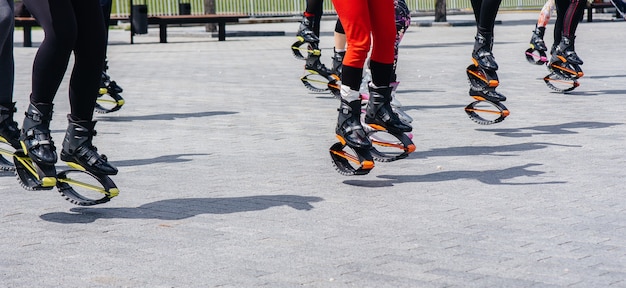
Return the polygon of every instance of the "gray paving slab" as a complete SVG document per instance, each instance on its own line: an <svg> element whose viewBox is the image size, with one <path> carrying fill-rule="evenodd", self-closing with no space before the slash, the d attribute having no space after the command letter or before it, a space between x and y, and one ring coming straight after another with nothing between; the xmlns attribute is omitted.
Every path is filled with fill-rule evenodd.
<svg viewBox="0 0 626 288"><path fill-rule="evenodd" d="M53 191L23 191L12 175L3 174L0 185L0 287L626 287L626 184L626 131L623 46L626 35L623 21L613 22L608 15L597 15L595 23L580 23L576 49L585 62L581 86L569 94L552 93L541 80L548 69L528 64L523 57L537 13L500 13L494 49L500 68L500 92L507 96L511 116L498 125L480 126L469 120L462 109L470 102L465 68L470 62L474 31L472 26L411 27L401 45L398 75L401 82L398 97L414 120L416 152L400 162L378 163L369 176L343 177L332 168L327 150L334 142L337 101L328 94L308 92L300 82L304 63L291 57L289 49L297 25L292 22L227 26L230 31L285 31L285 36L259 37L229 37L224 43L205 35L201 27L171 28L167 44L159 44L156 29L135 38L137 44L129 45L128 31L112 30L109 51L110 75L124 88L125 106L118 112L98 116L96 145L121 171L113 178L122 192L109 203L92 207L75 207ZM19 33L16 37L16 97L20 116L26 107L34 48L22 48ZM60 146L68 111L66 77L58 93L52 125L53 137ZM327 32L321 38L324 62L330 64L332 38ZM471 21L471 15L457 15L450 21ZM43 37L41 31L33 31L35 47ZM322 31L332 31L334 22L323 22Z"/></svg>

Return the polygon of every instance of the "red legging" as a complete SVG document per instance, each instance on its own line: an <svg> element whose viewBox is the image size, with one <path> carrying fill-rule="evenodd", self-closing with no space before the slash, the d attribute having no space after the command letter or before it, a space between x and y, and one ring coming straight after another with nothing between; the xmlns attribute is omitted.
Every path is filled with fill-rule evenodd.
<svg viewBox="0 0 626 288"><path fill-rule="evenodd" d="M395 12L393 0L333 0L334 6L346 33L347 45L347 51L343 61L344 66L350 66L356 68L363 68L371 46L372 50L371 60L379 63L388 64L393 64L394 60L394 46L396 34L395 19Z"/></svg>

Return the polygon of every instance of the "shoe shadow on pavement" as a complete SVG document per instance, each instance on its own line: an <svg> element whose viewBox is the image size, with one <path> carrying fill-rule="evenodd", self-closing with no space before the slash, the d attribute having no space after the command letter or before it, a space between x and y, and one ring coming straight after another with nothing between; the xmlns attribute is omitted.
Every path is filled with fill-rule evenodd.
<svg viewBox="0 0 626 288"><path fill-rule="evenodd" d="M485 184L492 185L534 185L557 184L563 184L567 182L563 181L533 182L511 182L505 181L520 177L532 177L543 174L546 172L531 170L527 168L542 165L535 163L530 163L525 165L516 166L504 169L490 170L481 171L477 170L444 171L422 175L379 175L378 178L386 179L388 180L345 180L344 184L362 187L376 188L379 187L388 187L392 186L396 183L407 183L414 182L418 183L429 182L437 182L450 181L464 179L473 179Z"/></svg>
<svg viewBox="0 0 626 288"><path fill-rule="evenodd" d="M611 90L594 90L578 91L574 90L566 93L568 95L594 96L603 95L622 95L626 94L626 90L622 89L615 89ZM596 79L619 78L626 78L626 74L618 74L616 75L592 75L584 76L581 81L592 79ZM560 92L553 91L553 93L558 93Z"/></svg>
<svg viewBox="0 0 626 288"><path fill-rule="evenodd" d="M149 165L157 163L177 163L193 161L193 159L184 159L184 157L212 155L208 153L188 153L186 154L181 154L163 155L151 158L127 160L113 161L110 162L115 166L120 167L136 166Z"/></svg>
<svg viewBox="0 0 626 288"><path fill-rule="evenodd" d="M619 74L615 75L593 75L585 76L584 79L597 79L614 78L626 78L626 74Z"/></svg>
<svg viewBox="0 0 626 288"><path fill-rule="evenodd" d="M393 186L394 183L421 182L437 182L464 179L474 179L487 185L528 185L551 184L562 184L567 182L560 181L538 182L516 182L504 181L520 177L531 177L546 173L541 171L528 170L530 167L542 165L535 163L528 164L504 169L477 171L466 170L454 171L445 171L422 175L381 175L377 177L389 180L345 180L344 184L372 188ZM577 148L581 145L570 145L542 142L528 142L515 144L491 146L470 146L439 148L426 151L417 151L411 154L407 159L419 158L423 159L435 157L490 155L496 156L517 157L521 151L528 151L546 148L550 146L568 147ZM579 134L572 129L600 129L624 124L622 123L611 123L579 121L555 125L548 125L501 129L496 128L488 129L475 129L478 131L489 132L499 136L517 138L539 135L556 135Z"/></svg>
<svg viewBox="0 0 626 288"><path fill-rule="evenodd" d="M526 185L549 184L559 184L566 183L561 181L541 182L513 182L503 181L519 177L531 177L546 173L546 172L530 170L527 168L543 165L536 163L531 163L523 165L503 169L485 170L486 171L474 170L445 171L421 175L380 175L377 177L388 180L347 180L342 183L349 185L372 188L393 186L396 183L419 182L438 182L465 179L474 179L485 184L492 185ZM433 149L428 151L417 151L413 153L406 159L399 161L405 161L416 158L423 159L437 157L482 156L487 155L503 157L516 157L520 154L516 152L544 149L551 146L568 147L582 147L578 145L567 145L542 142L529 142L523 143L506 145L486 146L465 146Z"/></svg>
<svg viewBox="0 0 626 288"><path fill-rule="evenodd" d="M73 213L61 212L46 213L39 217L43 220L58 223L69 224L92 223L99 219L148 219L171 220L181 220L204 214L226 214L265 210L274 207L287 206L297 210L308 211L314 208L311 203L323 201L321 197L291 195L256 195L258 196L211 198L189 198L167 199L149 203L136 207L101 208L95 207L76 207L69 210Z"/></svg>
<svg viewBox="0 0 626 288"><path fill-rule="evenodd" d="M205 112L185 113L163 113L150 115L132 116L98 116L94 118L99 121L122 122L142 121L153 120L172 120L188 118L206 117L213 116L229 115L233 114L237 114L239 112L223 111L209 111Z"/></svg>
<svg viewBox="0 0 626 288"><path fill-rule="evenodd" d="M143 159L124 160L118 161L110 161L114 166L119 167L128 167L137 166L150 165L158 163L177 163L193 161L193 159L184 159L184 157L212 155L208 153L197 153L193 154L189 153L190 154L182 154L164 155L156 157ZM0 169L0 177L10 176L15 177L15 171L7 171ZM67 167L63 167L63 165L57 167L57 169L67 169Z"/></svg>
<svg viewBox="0 0 626 288"><path fill-rule="evenodd" d="M615 89L611 90L595 90L579 91L573 90L575 91L566 92L565 94L572 96L572 95L579 96L591 96L593 97L603 95L617 95L622 96L626 94L626 90L622 89ZM554 93L560 93L555 91L554 91Z"/></svg>
<svg viewBox="0 0 626 288"><path fill-rule="evenodd" d="M413 110L421 110L421 111L433 109L462 109L468 105L417 105L406 105L408 106L403 106L400 108L404 111Z"/></svg>
<svg viewBox="0 0 626 288"><path fill-rule="evenodd" d="M600 122L579 121L575 122L572 122L555 125L546 125L526 127L516 128L509 128L501 129L497 128L491 129L476 129L476 131L491 132L498 136L517 138L522 137L531 137L537 135L555 135L576 134L580 133L572 130L575 129L596 129L607 128L618 125L622 125L625 123L606 123Z"/></svg>
<svg viewBox="0 0 626 288"><path fill-rule="evenodd" d="M544 149L550 146L567 147L577 148L582 146L576 145L570 145L558 144L543 142L529 142L523 143L505 145L489 146L466 146L443 148L437 148L426 151L417 151L410 155L407 159L411 159L415 158L420 159L426 159L436 157L447 157L451 156L455 157L462 156L475 156L486 155L511 157L520 156L517 152Z"/></svg>

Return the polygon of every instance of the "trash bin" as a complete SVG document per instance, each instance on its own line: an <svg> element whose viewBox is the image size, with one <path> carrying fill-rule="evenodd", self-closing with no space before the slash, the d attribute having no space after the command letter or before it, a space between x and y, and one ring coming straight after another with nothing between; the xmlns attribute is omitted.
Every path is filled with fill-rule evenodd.
<svg viewBox="0 0 626 288"><path fill-rule="evenodd" d="M190 15L191 13L191 3L179 3L179 15Z"/></svg>
<svg viewBox="0 0 626 288"><path fill-rule="evenodd" d="M148 34L148 10L147 5L143 4L141 5L133 5L131 13L132 13L132 22L133 30L134 34Z"/></svg>

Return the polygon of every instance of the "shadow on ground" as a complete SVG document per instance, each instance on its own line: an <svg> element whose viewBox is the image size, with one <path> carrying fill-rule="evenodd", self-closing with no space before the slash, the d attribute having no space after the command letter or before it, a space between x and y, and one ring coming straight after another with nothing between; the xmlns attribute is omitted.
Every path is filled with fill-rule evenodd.
<svg viewBox="0 0 626 288"><path fill-rule="evenodd" d="M614 123L592 122L580 121L578 122L572 122L555 125L546 125L525 127L509 129L475 129L478 131L492 132L499 136L510 137L531 137L535 135L545 135L547 134L552 135L575 134L580 133L572 130L575 129L598 129L607 128L618 125L622 125L624 123Z"/></svg>
<svg viewBox="0 0 626 288"><path fill-rule="evenodd" d="M294 209L306 211L314 208L311 203L322 201L324 198L308 196L288 195L260 195L256 196L217 198L191 198L169 199L149 203L136 207L105 208L93 207L76 207L69 210L73 213L61 212L54 212L41 215L40 218L46 221L66 224L91 223L99 219L148 219L171 220L180 220L203 214L226 214L264 210L285 205Z"/></svg>
<svg viewBox="0 0 626 288"><path fill-rule="evenodd" d="M527 142L529 143L524 143L504 145L484 146L465 146L455 147L437 148L426 151L417 151L409 155L408 159L425 159L435 157L475 156L480 155L505 156L519 156L519 153L514 153L516 152L537 150L546 148L550 146L567 147L582 147L579 145L569 145L557 144L542 142Z"/></svg>
<svg viewBox="0 0 626 288"><path fill-rule="evenodd" d="M504 181L520 177L531 177L543 174L546 172L527 169L542 164L530 163L525 165L516 166L504 169L476 171L467 170L455 171L445 171L421 175L380 175L376 177L387 180L347 180L343 182L344 184L362 187L376 188L393 186L396 183L408 183L413 182L417 183L430 182L439 182L466 179L473 179L485 184L492 185L533 185L556 184L562 184L567 182L561 181L537 182L510 182Z"/></svg>
<svg viewBox="0 0 626 288"><path fill-rule="evenodd" d="M118 167L135 166L148 165L158 163L178 163L192 161L192 159L184 159L183 157L210 155L206 153L198 153L194 154L183 154L163 155L152 158L115 161L111 161L112 164Z"/></svg>
<svg viewBox="0 0 626 288"><path fill-rule="evenodd" d="M149 115L135 116L102 116L96 118L100 121L121 122L143 121L154 120L172 120L188 118L207 117L212 116L229 115L238 113L239 112L219 111L206 111L208 112L185 113L165 113Z"/></svg>

